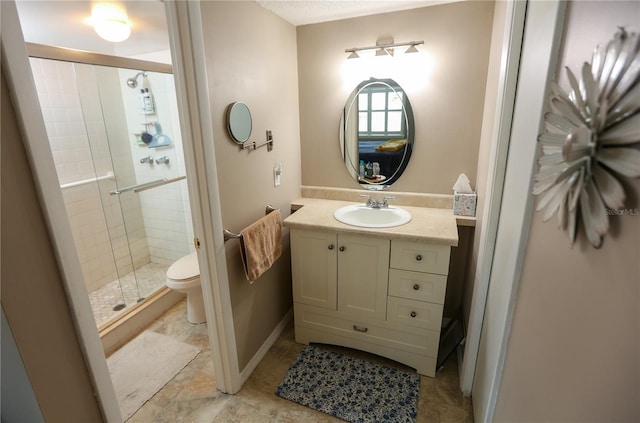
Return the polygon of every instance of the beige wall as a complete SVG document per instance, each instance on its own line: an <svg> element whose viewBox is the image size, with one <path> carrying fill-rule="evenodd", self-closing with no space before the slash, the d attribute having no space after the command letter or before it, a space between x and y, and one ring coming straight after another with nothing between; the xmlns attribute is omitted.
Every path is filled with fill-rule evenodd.
<svg viewBox="0 0 640 423"><path fill-rule="evenodd" d="M2 77L1 114L1 185L2 208L1 212L1 253L2 305L45 421L50 422L94 422L103 421L73 324L62 281L44 219L9 95L3 70ZM12 381L2 380L9 385Z"/></svg>
<svg viewBox="0 0 640 423"><path fill-rule="evenodd" d="M612 216L611 229L600 250L593 249L581 234L573 248L564 234L556 229L555 220L543 224L540 214L536 214L531 227L498 399L495 414L495 422L539 421L586 422L630 422L640 420L640 295L638 282L640 275L640 216ZM607 43L619 25L637 32L640 26L640 2L571 2L568 7L564 38L558 69L567 66L576 71L584 61L589 61L595 45ZM627 180L627 208L640 209L640 180ZM568 87L562 70L561 86Z"/></svg>
<svg viewBox="0 0 640 423"><path fill-rule="evenodd" d="M290 202L300 196L300 157L295 27L253 2L203 2L201 5L214 134L223 222L225 227L236 233L264 215L265 205L271 204L281 209L284 219L288 214ZM238 242L233 240L226 242L226 249L239 365L242 370L292 306L291 289L290 256L287 232L284 232L284 254L271 270L253 284L246 281L241 265ZM236 101L245 102L251 110L253 125L250 141L264 142L266 129L273 130L274 148L270 153L265 146L254 151L241 150L231 140L226 131L225 112L228 105ZM281 162L284 170L281 185L274 189L273 167L276 162Z"/></svg>
<svg viewBox="0 0 640 423"><path fill-rule="evenodd" d="M371 76L382 77L379 66L358 71L357 75L344 76L362 59L346 60L345 48L375 45L378 38L392 35L396 42L424 40L426 44L419 46L423 59L427 55L433 59L431 71L420 62L391 68L386 75L396 80L405 90L413 108L416 128L415 145L410 163L402 177L393 187L394 191L452 194L452 187L458 175L464 172L475 183L492 25L493 2L473 1L435 6L407 11L369 16L297 27L300 103L300 129L302 160L302 184L307 185L352 188L359 187L348 174L341 157L338 139L339 120L347 98L358 82ZM402 55L403 49L398 49L394 61L415 60L419 55Z"/></svg>

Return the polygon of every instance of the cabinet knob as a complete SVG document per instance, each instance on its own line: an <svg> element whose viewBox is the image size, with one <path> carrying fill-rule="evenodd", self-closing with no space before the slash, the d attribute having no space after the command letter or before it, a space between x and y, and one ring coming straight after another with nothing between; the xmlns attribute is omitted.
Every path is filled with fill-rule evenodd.
<svg viewBox="0 0 640 423"><path fill-rule="evenodd" d="M368 332L368 328L364 327L360 327L356 325L353 325L353 329L356 331L362 332L364 333Z"/></svg>
<svg viewBox="0 0 640 423"><path fill-rule="evenodd" d="M343 252L344 250L345 252L345 248L346 247L343 246L339 247L339 251Z"/></svg>
<svg viewBox="0 0 640 423"><path fill-rule="evenodd" d="M417 256L416 254L416 259L417 261L421 261L422 259L422 257L419 253Z"/></svg>
<svg viewBox="0 0 640 423"><path fill-rule="evenodd" d="M332 244L331 243L328 247L329 250L333 250L334 249L334 245Z"/></svg>
<svg viewBox="0 0 640 423"><path fill-rule="evenodd" d="M418 315L417 314L415 311L412 311L410 314L411 317L414 318Z"/></svg>
<svg viewBox="0 0 640 423"><path fill-rule="evenodd" d="M419 290L420 286L420 285L416 283L416 284L413 285L413 290L417 290L415 291Z"/></svg>

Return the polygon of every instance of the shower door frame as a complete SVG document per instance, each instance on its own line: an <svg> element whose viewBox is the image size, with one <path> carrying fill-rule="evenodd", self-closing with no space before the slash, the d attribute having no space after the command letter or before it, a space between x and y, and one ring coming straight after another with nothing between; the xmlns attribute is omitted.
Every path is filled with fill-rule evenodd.
<svg viewBox="0 0 640 423"><path fill-rule="evenodd" d="M224 249L217 177L215 162L206 162L205 157L214 157L212 124L208 104L208 93L202 95L196 84L206 84L205 68L197 69L204 54L201 35L194 38L194 33L202 34L198 6L175 2L165 2L178 105L185 158L185 163L195 236L199 239L198 255L207 320L214 323L207 325L213 360L217 389L226 393L235 393L240 389L241 379L238 364ZM47 137L26 47L15 4L9 0L3 6L5 30L12 37L2 37L2 54L8 80L43 209L47 218L55 252L58 258L66 292L78 335L96 391L97 401L107 422L120 422L122 418L100 340L84 285L82 271L66 214L50 147L41 141Z"/></svg>

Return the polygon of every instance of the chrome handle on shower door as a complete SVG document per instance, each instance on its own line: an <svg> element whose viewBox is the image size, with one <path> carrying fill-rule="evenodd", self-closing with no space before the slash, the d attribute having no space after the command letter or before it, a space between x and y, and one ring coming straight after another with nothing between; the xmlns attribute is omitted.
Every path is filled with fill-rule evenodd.
<svg viewBox="0 0 640 423"><path fill-rule="evenodd" d="M186 175L174 178L164 178L157 180L135 185L130 186L112 191L111 190L110 195L119 195L129 191L133 191L137 193L175 182L186 179Z"/></svg>

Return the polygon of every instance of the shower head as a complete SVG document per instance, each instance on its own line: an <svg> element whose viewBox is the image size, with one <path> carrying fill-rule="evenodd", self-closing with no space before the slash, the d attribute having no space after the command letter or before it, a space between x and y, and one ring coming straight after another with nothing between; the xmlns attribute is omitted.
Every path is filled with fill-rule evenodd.
<svg viewBox="0 0 640 423"><path fill-rule="evenodd" d="M145 79L147 76L147 72L143 71L138 73L133 77L128 79L127 82L127 86L133 89L134 87L135 89L138 85L137 79L141 74Z"/></svg>

